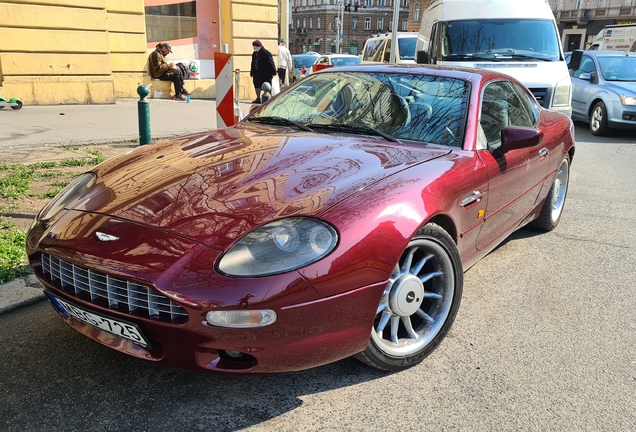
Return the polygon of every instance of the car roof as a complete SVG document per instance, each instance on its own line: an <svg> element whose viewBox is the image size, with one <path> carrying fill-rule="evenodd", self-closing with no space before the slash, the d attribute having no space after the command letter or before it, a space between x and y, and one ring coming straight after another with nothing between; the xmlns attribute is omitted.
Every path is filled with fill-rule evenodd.
<svg viewBox="0 0 636 432"><path fill-rule="evenodd" d="M315 72L315 74L326 73L360 72L364 73L367 72L384 73L388 72L410 74L437 75L437 76L453 78L474 82L481 82L498 78L507 79L516 82L520 82L509 75L494 70L433 65L411 64L361 64L357 65L343 66L336 68L328 68Z"/></svg>
<svg viewBox="0 0 636 432"><path fill-rule="evenodd" d="M632 52L615 50L592 50L590 51L584 51L584 54L592 55L598 57L636 57L636 52ZM565 55L571 55L573 52L566 52Z"/></svg>

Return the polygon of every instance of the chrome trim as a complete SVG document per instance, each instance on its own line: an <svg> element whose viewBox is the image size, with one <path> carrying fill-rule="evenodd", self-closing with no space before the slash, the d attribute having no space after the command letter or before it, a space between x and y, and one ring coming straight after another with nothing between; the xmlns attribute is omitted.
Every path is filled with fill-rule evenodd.
<svg viewBox="0 0 636 432"><path fill-rule="evenodd" d="M479 201L484 195L484 193L479 191L473 191L472 193L468 194L462 198L462 201L460 205L461 207L465 207Z"/></svg>

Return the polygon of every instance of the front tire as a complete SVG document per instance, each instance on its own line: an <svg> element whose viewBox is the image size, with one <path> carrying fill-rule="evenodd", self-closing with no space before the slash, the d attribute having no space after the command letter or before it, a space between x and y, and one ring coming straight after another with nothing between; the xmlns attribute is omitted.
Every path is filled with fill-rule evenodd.
<svg viewBox="0 0 636 432"><path fill-rule="evenodd" d="M438 346L451 328L460 304L463 286L463 272L460 255L453 240L448 233L436 224L429 223L411 240L403 253L392 274L379 305L367 348L355 358L377 369L392 371L402 370L418 364Z"/></svg>
<svg viewBox="0 0 636 432"><path fill-rule="evenodd" d="M607 110L603 102L601 100L595 104L593 109L590 115L589 124L590 130L593 135L600 136L606 136L610 135L610 130L608 122L607 114Z"/></svg>
<svg viewBox="0 0 636 432"><path fill-rule="evenodd" d="M557 227L560 220L566 199L569 182L570 160L567 155L562 162L559 168L555 179L543 205L541 212L538 218L533 221L532 226L537 229L544 231L550 231Z"/></svg>

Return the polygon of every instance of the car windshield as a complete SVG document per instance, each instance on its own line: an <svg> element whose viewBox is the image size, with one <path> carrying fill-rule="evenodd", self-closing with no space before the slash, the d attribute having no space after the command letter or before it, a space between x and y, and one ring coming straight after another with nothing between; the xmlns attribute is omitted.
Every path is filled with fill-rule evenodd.
<svg viewBox="0 0 636 432"><path fill-rule="evenodd" d="M469 83L462 80L428 75L395 73L371 73L340 71L312 75L259 109L245 120L250 121L288 126L292 120L297 127L304 126L321 133L363 134L383 137L392 141L411 141L449 146L461 147L470 88ZM276 119L287 119L284 122Z"/></svg>
<svg viewBox="0 0 636 432"><path fill-rule="evenodd" d="M303 56L301 57L294 57L293 59L296 64L296 68L301 68L304 66L308 68L312 66L318 57L319 56Z"/></svg>
<svg viewBox="0 0 636 432"><path fill-rule="evenodd" d="M520 61L559 61L561 57L559 44L556 31L552 21L533 19L485 19L481 20L467 20L446 22L443 27L442 54L443 60L453 61L462 60L480 60L503 61L509 60Z"/></svg>
<svg viewBox="0 0 636 432"><path fill-rule="evenodd" d="M331 61L334 67L335 66L342 66L359 64L362 60L358 57L343 57L345 58L337 57L333 57Z"/></svg>
<svg viewBox="0 0 636 432"><path fill-rule="evenodd" d="M399 55L401 60L414 60L415 56L415 49L417 40L416 36L412 38L398 38L399 51Z"/></svg>
<svg viewBox="0 0 636 432"><path fill-rule="evenodd" d="M615 81L636 82L636 57L597 57L603 78L607 81Z"/></svg>

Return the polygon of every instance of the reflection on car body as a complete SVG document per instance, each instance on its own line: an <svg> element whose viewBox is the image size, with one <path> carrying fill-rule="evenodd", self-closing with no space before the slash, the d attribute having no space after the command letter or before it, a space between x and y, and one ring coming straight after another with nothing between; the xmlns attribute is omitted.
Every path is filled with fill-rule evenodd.
<svg viewBox="0 0 636 432"><path fill-rule="evenodd" d="M56 309L67 324L93 340L134 357L186 369L233 374L286 372L309 368L351 356L382 370L401 370L419 363L443 341L458 312L463 290L463 273L516 229L529 223L541 230L552 231L562 218L574 148L572 121L564 115L541 108L527 89L511 77L497 72L436 67L352 66L318 71L260 106L234 127L159 141L106 161L72 183L40 212L27 236L27 257Z"/></svg>

